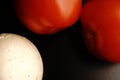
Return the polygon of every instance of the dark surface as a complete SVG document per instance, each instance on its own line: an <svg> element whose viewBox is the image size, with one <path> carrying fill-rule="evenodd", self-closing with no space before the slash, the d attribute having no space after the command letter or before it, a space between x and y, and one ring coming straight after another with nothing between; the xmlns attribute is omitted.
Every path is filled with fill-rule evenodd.
<svg viewBox="0 0 120 80"><path fill-rule="evenodd" d="M15 15L14 11L12 7L12 1L10 0L2 0L0 1L1 11L1 21L0 32L3 33L15 33L24 36L33 42L41 53L44 65L44 73L43 80L120 80L120 65L118 64L114 64L101 61L96 59L92 56L90 54L85 47L81 34L81 27L82 27L79 20L72 26L71 27L53 35L38 35L26 29L24 25L19 21ZM85 3L85 0L84 1Z"/></svg>

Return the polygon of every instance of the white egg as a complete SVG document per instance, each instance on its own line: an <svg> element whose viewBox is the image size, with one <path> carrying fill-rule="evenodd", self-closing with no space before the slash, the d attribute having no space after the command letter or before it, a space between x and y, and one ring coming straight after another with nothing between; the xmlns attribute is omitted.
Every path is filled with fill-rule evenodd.
<svg viewBox="0 0 120 80"><path fill-rule="evenodd" d="M1 34L0 35L0 80L42 80L43 72L43 64L41 56L39 50L37 48L31 41L24 37L17 34L7 33L3 33Z"/></svg>

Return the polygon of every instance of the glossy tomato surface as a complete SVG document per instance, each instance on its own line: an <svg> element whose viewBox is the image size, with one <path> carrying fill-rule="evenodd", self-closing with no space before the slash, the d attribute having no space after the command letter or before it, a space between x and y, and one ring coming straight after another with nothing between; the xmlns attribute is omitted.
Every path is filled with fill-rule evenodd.
<svg viewBox="0 0 120 80"><path fill-rule="evenodd" d="M15 11L17 15L21 21L27 28L36 33L41 34L50 34L55 33L64 29L73 25L74 24L75 24L79 17L81 12L82 2L82 0L50 0L52 1L46 0L14 0L14 5Z"/></svg>
<svg viewBox="0 0 120 80"><path fill-rule="evenodd" d="M81 22L83 26L83 36L86 44L91 53L98 57L111 62L120 62L120 1L118 0L89 0L84 6L82 10L81 18Z"/></svg>

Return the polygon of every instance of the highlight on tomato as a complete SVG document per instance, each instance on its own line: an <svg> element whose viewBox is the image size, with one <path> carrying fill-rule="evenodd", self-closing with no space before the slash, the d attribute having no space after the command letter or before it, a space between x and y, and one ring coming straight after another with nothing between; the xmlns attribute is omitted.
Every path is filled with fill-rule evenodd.
<svg viewBox="0 0 120 80"><path fill-rule="evenodd" d="M67 28L71 26L79 19L81 11L82 5L82 0L14 0L13 3L14 9L16 14L20 20L25 26L27 28L33 32L37 33L38 34L52 34L58 32Z"/></svg>
<svg viewBox="0 0 120 80"><path fill-rule="evenodd" d="M120 0L89 0L84 6L82 10L82 11L81 15L80 20L82 24L82 32L84 39L86 45L88 49L92 54L98 58L99 58L103 60L111 62L120 63Z"/></svg>

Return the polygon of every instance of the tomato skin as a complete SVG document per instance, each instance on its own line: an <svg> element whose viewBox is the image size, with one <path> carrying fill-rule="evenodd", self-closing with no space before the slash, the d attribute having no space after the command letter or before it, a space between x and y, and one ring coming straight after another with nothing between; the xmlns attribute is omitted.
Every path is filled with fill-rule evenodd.
<svg viewBox="0 0 120 80"><path fill-rule="evenodd" d="M79 18L81 12L82 4L82 0L50 0L52 1L46 0L14 0L14 3L15 11L17 15L23 24L32 31L39 34L51 34L59 31L69 27L73 25Z"/></svg>
<svg viewBox="0 0 120 80"><path fill-rule="evenodd" d="M92 54L101 59L112 62L116 62L120 63L120 0L89 0L84 6L82 10L81 16L80 18L82 25L83 35L85 43L88 49Z"/></svg>

